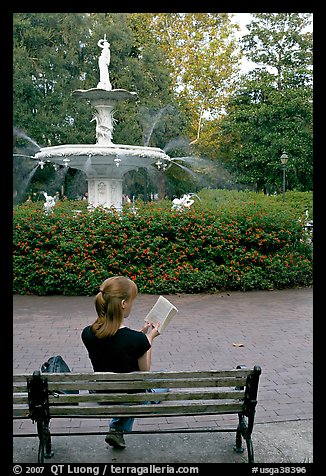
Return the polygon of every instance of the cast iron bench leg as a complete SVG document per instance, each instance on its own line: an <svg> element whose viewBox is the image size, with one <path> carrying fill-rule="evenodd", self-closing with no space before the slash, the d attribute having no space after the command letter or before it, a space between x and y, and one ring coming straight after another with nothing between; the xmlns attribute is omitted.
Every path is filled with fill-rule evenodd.
<svg viewBox="0 0 326 476"><path fill-rule="evenodd" d="M244 450L242 443L242 438L245 439L247 448L248 458L248 462L250 463L254 463L254 454L252 441L251 436L251 432L248 427L245 419L243 415L239 413L239 422L236 433L236 444L234 448L235 452L242 453Z"/></svg>
<svg viewBox="0 0 326 476"><path fill-rule="evenodd" d="M244 450L242 442L242 438L246 436L246 431L247 427L245 419L243 414L239 412L238 417L239 421L236 432L236 444L234 448L232 449L238 453L242 453Z"/></svg>
<svg viewBox="0 0 326 476"><path fill-rule="evenodd" d="M248 462L250 463L254 463L254 454L252 441L251 436L246 439L247 448L248 458Z"/></svg>
<svg viewBox="0 0 326 476"><path fill-rule="evenodd" d="M45 450L44 446L45 446L44 424L44 422L42 421L37 421L37 428L39 440L38 457L38 463L44 463L44 458Z"/></svg>
<svg viewBox="0 0 326 476"><path fill-rule="evenodd" d="M236 435L236 443L233 449L238 453L240 453L244 452L244 449L242 443L242 439L241 428L240 423L237 428Z"/></svg>
<svg viewBox="0 0 326 476"><path fill-rule="evenodd" d="M44 463L44 459L47 458L51 458L53 455L51 443L51 437L49 429L49 422L46 422L42 420L37 422L37 429L39 438L38 461L40 463Z"/></svg>

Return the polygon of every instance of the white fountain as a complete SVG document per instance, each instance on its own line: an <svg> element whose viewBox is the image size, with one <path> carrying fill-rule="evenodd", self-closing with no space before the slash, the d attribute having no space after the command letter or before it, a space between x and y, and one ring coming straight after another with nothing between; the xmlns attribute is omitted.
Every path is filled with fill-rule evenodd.
<svg viewBox="0 0 326 476"><path fill-rule="evenodd" d="M109 80L110 46L104 34L104 39L99 40L98 45L102 50L99 60L100 80L96 88L85 90L73 90L73 95L90 101L90 103L96 110L95 116L92 120L96 120L96 144L90 144L62 145L42 148L34 156L40 163L49 162L84 171L87 177L88 185L88 199L89 207L101 207L108 208L113 207L120 211L122 207L122 187L123 177L126 172L143 167L148 168L155 163L159 169L163 169L167 161L171 161L170 157L160 148L114 144L112 140L115 120L113 116L116 105L122 100L137 100L137 94L123 89L113 89Z"/></svg>

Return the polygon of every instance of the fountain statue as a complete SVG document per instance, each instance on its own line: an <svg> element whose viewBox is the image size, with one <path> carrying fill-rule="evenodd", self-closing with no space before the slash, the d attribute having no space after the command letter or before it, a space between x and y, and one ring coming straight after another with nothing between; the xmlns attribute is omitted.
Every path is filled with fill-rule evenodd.
<svg viewBox="0 0 326 476"><path fill-rule="evenodd" d="M185 208L189 208L194 202L193 196L194 197L196 197L201 201L200 197L193 193L187 193L189 194L184 194L180 199L176 198L175 197L172 201L172 205L171 209L181 211L185 209Z"/></svg>
<svg viewBox="0 0 326 476"><path fill-rule="evenodd" d="M44 195L45 199L44 208L46 213L48 214L52 212L53 208L55 205L56 204L55 197L48 195L45 191L41 192Z"/></svg>
<svg viewBox="0 0 326 476"><path fill-rule="evenodd" d="M95 115L92 120L96 120L96 144L70 144L41 148L34 156L40 163L49 162L84 171L87 177L88 185L88 202L90 208L101 207L108 208L113 207L119 211L122 207L122 187L123 177L126 172L140 168L149 168L155 163L163 164L172 160L161 148L116 144L112 143L115 120L113 116L116 106L120 101L137 99L137 93L121 89L113 89L109 79L110 45L105 36L97 42L102 51L98 61L100 73L100 80L96 88L85 90L76 90L71 93L76 97L88 100L95 110Z"/></svg>
<svg viewBox="0 0 326 476"><path fill-rule="evenodd" d="M110 45L106 39L106 35L104 35L104 39L100 39L97 45L103 49L101 54L99 58L100 82L98 83L97 88L108 90L113 90L110 82L109 77L108 67L110 63Z"/></svg>

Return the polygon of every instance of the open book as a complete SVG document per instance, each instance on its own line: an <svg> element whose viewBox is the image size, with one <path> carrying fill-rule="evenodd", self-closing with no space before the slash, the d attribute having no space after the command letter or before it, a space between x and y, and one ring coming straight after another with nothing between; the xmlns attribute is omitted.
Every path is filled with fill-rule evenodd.
<svg viewBox="0 0 326 476"><path fill-rule="evenodd" d="M174 317L178 310L169 300L162 296L159 297L154 305L147 315L144 320L147 322L153 322L155 325L159 320L160 324L159 331L161 335L173 317Z"/></svg>

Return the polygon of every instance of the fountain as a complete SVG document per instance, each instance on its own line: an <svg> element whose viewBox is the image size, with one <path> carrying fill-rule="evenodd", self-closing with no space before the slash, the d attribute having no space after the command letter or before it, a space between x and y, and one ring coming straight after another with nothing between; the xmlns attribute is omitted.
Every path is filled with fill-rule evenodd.
<svg viewBox="0 0 326 476"><path fill-rule="evenodd" d="M48 162L84 171L87 177L88 187L88 202L90 208L101 207L108 208L113 207L119 211L122 207L122 187L123 177L126 172L140 168L150 168L155 162L160 169L167 162L172 160L162 149L152 147L115 144L112 141L115 120L113 116L116 106L120 101L137 99L137 94L123 89L112 89L109 77L110 46L104 34L104 38L99 40L98 45L102 50L98 60L100 75L100 80L96 88L85 90L76 90L71 93L76 97L88 100L95 110L95 115L92 120L96 120L96 144L84 144L51 146L40 149L33 157L41 163Z"/></svg>

